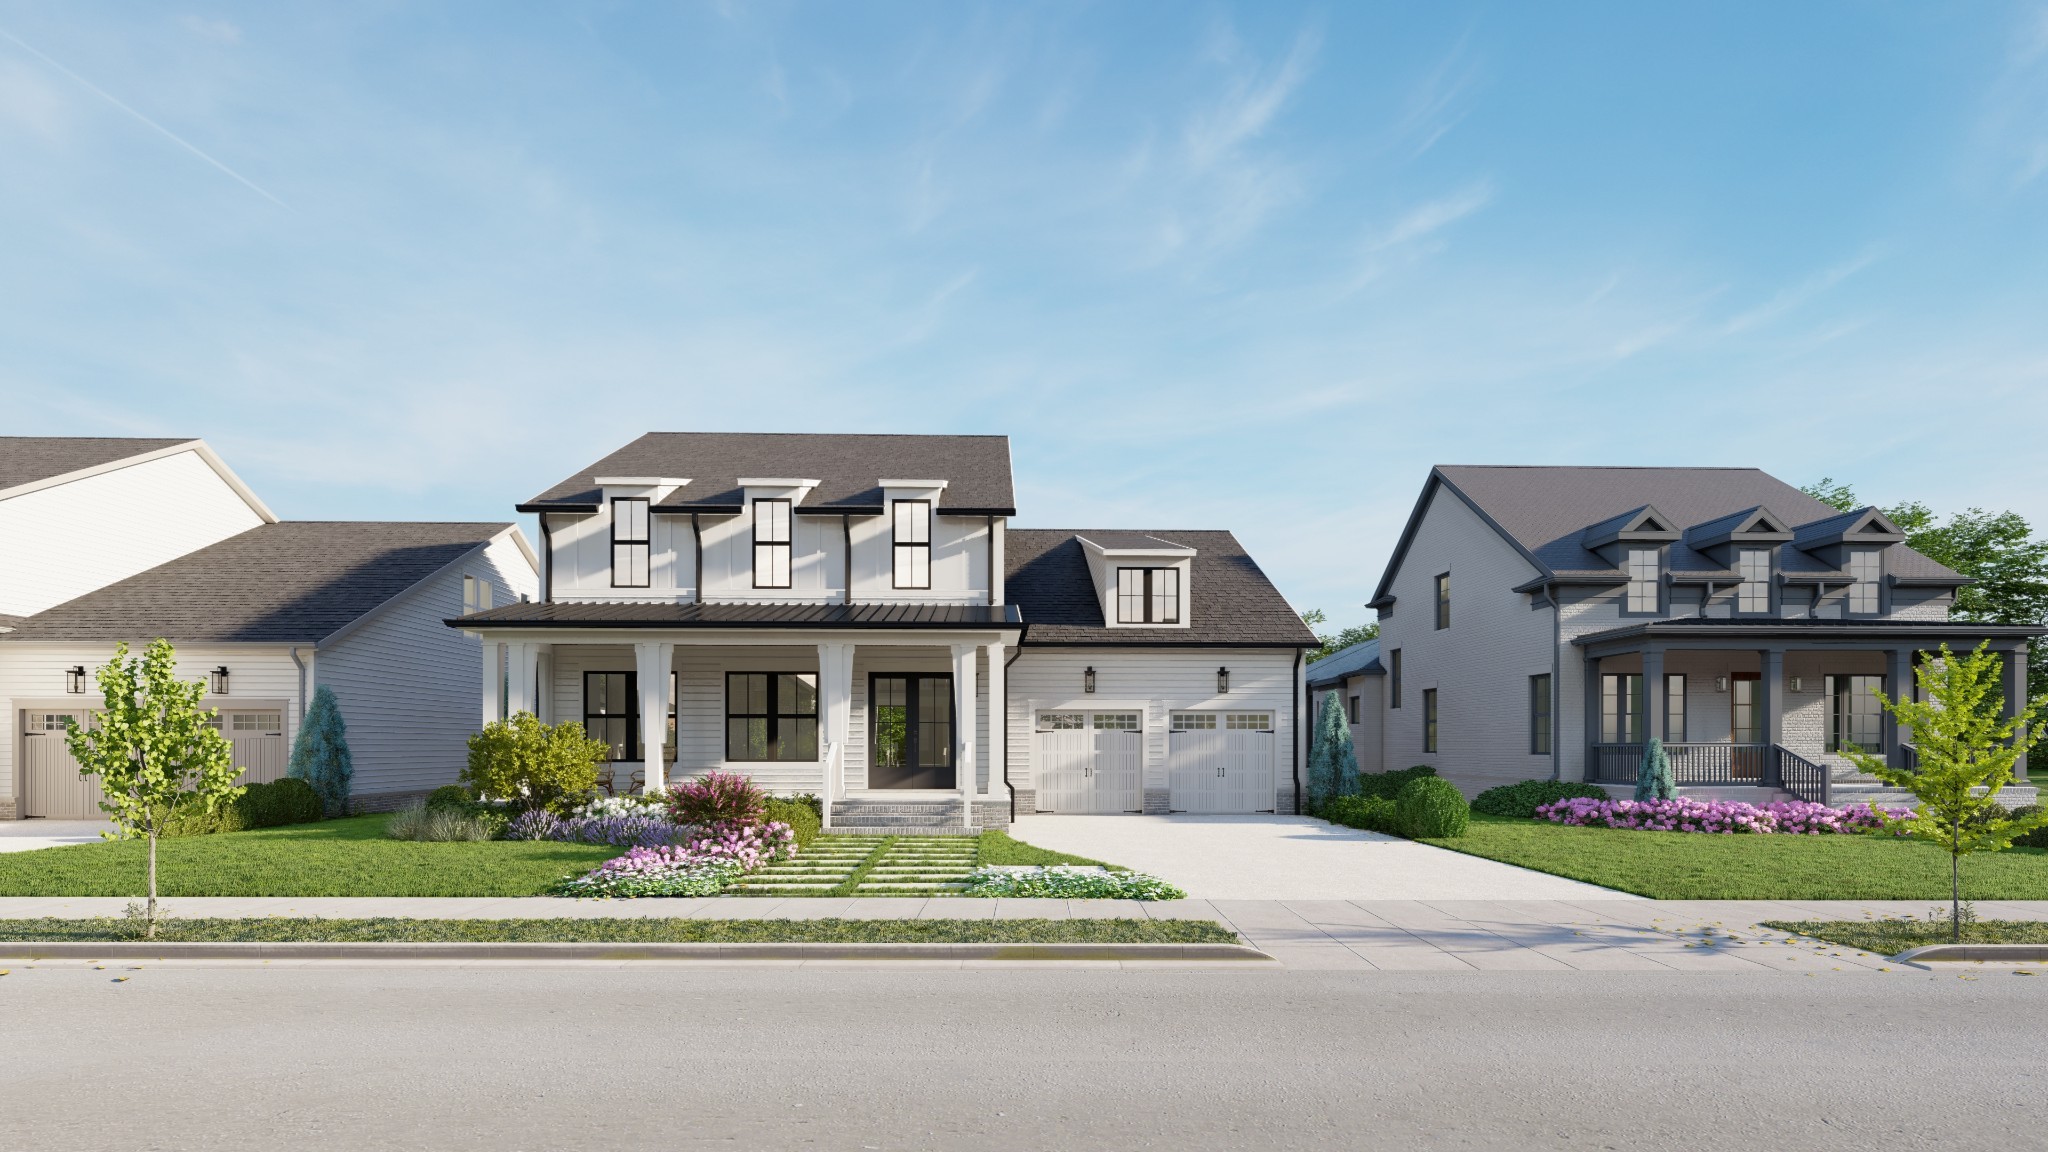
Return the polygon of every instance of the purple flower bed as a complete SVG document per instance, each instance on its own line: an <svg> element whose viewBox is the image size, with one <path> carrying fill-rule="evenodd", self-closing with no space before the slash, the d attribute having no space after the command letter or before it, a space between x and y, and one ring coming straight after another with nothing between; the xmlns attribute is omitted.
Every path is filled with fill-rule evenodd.
<svg viewBox="0 0 2048 1152"><path fill-rule="evenodd" d="M1536 818L1573 826L1603 826L1619 829L1735 834L1740 833L1813 835L1882 831L1885 823L1868 804L1839 809L1805 801L1782 801L1763 806L1736 801L1704 801L1680 798L1665 800L1603 800L1572 798L1537 807ZM1885 809L1893 818L1911 814L1906 809Z"/></svg>
<svg viewBox="0 0 2048 1152"><path fill-rule="evenodd" d="M688 838L693 830L674 825L658 813L575 816L564 818L543 809L535 809L522 814L512 821L505 834L509 840L541 840L647 848L676 844Z"/></svg>

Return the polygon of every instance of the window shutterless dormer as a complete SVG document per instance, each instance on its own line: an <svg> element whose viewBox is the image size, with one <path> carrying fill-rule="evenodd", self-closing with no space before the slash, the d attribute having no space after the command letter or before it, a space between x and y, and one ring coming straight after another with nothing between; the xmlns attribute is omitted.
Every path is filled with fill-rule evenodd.
<svg viewBox="0 0 2048 1152"><path fill-rule="evenodd" d="M1794 539L1786 520L1765 506L1752 506L1688 528L1684 542L1695 553L1707 559L1707 570L1674 574L1675 583L1703 584L1710 599L1719 591L1731 598L1732 610L1739 615L1767 615L1775 611L1774 592L1776 585L1778 548Z"/></svg>
<svg viewBox="0 0 2048 1152"><path fill-rule="evenodd" d="M646 476L603 476L595 478L602 496L601 509L608 523L609 541L610 585L615 588L650 588L653 568L653 519L655 506L689 483L690 479Z"/></svg>
<svg viewBox="0 0 2048 1152"><path fill-rule="evenodd" d="M878 482L882 489L890 526L892 587L896 589L930 589L932 585L932 520L935 508L947 485L944 479L882 479Z"/></svg>
<svg viewBox="0 0 2048 1152"><path fill-rule="evenodd" d="M1184 628L1189 626L1192 565L1196 550L1152 536L1133 532L1097 532L1077 535L1088 562L1102 608L1105 625L1112 628Z"/></svg>
<svg viewBox="0 0 2048 1152"><path fill-rule="evenodd" d="M752 587L759 589L788 589L793 587L795 510L806 495L820 483L817 479L741 477L738 481L743 493L751 524L752 547L751 551Z"/></svg>
<svg viewBox="0 0 2048 1152"><path fill-rule="evenodd" d="M1868 616L1880 614L1885 608L1882 593L1885 551L1904 540L1904 533L1875 507L1867 507L1803 525L1796 531L1793 546L1839 572L1817 578L1824 594L1828 585L1845 585L1843 608L1848 615Z"/></svg>
<svg viewBox="0 0 2048 1152"><path fill-rule="evenodd" d="M1625 583L1623 610L1637 614L1654 614L1664 611L1663 590L1667 548L1682 537L1673 520L1648 504L1588 528L1582 536L1582 545L1621 572Z"/></svg>

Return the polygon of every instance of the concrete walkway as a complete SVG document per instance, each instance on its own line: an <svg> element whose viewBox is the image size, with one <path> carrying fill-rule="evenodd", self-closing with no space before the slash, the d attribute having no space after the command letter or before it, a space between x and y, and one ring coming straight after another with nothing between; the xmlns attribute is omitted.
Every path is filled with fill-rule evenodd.
<svg viewBox="0 0 2048 1152"><path fill-rule="evenodd" d="M1194 897L1219 900L1469 900L1638 899L1630 894L1402 839L1333 825L1308 817L1279 815L1063 816L1021 816L1009 831L1015 838L1036 846L1124 866L1167 879Z"/></svg>
<svg viewBox="0 0 2048 1152"><path fill-rule="evenodd" d="M101 840L100 832L113 830L112 822L102 819L74 820L37 818L17 820L0 820L0 853L26 851L73 844L97 842Z"/></svg>
<svg viewBox="0 0 2048 1152"><path fill-rule="evenodd" d="M710 919L1154 918L1216 920L1292 968L1414 971L1576 971L1861 974L1918 972L1848 948L1818 945L1757 926L1763 920L1851 919L1928 914L1929 902L1555 900L1445 901L1357 900L1190 900L1149 903L1107 900L996 900L965 898L740 898L585 900L530 898L173 898L164 901L170 914L185 917L315 916L345 918L388 916L425 918L680 917ZM120 916L129 902L126 898L0 897L0 918ZM1983 901L1975 907L1983 919L2048 920L2048 901ZM2048 965L1958 966L1954 970L1980 973L2025 967L2048 976Z"/></svg>

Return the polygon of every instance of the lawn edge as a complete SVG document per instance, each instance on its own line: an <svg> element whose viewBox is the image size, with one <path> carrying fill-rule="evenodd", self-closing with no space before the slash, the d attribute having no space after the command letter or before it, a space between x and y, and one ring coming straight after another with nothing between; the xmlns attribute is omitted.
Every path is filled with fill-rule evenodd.
<svg viewBox="0 0 2048 1152"><path fill-rule="evenodd" d="M781 943L720 943L478 942L456 943L362 942L59 942L0 942L0 957L17 960L45 959L491 961L834 960L988 960L1017 961L1138 960L1272 962L1274 957L1247 944L1199 943Z"/></svg>

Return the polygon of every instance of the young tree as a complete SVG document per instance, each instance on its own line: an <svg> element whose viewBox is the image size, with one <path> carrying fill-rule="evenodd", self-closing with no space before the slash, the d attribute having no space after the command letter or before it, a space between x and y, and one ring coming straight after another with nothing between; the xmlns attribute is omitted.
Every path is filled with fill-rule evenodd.
<svg viewBox="0 0 2048 1152"><path fill-rule="evenodd" d="M348 809L352 777L352 757L347 743L345 722L339 711L337 698L329 687L320 684L313 694L294 744L287 775L305 780L321 798L326 815L331 818L345 815Z"/></svg>
<svg viewBox="0 0 2048 1152"><path fill-rule="evenodd" d="M1317 637L1319 644L1317 648L1307 652L1304 657L1304 663L1311 663L1356 644L1379 637L1379 627L1377 622L1354 625L1336 632L1318 631L1318 626L1327 623L1327 615L1321 609L1313 609L1302 614L1302 620Z"/></svg>
<svg viewBox="0 0 2048 1152"><path fill-rule="evenodd" d="M1675 797L1675 782L1668 754L1661 740L1653 737L1648 743L1639 766L1639 773L1633 798L1639 801L1671 799Z"/></svg>
<svg viewBox="0 0 2048 1152"><path fill-rule="evenodd" d="M1952 940L1961 942L1960 860L1967 854L2006 849L2016 837L2048 824L2048 811L2018 817L2008 813L1996 798L2011 780L2019 757L2042 739L2044 728L2037 721L2047 700L2026 700L2006 718L2001 684L2002 658L1988 651L1988 640L1972 652L1958 657L1943 644L1938 662L1924 663L1916 670L1922 701L1903 691L1896 701L1873 689L1884 709L1911 730L1918 757L1917 769L1894 768L1882 758L1845 745L1841 752L1862 770L1913 795L1918 802L1909 816L1892 817L1879 813L1888 827L1946 849L1951 856Z"/></svg>
<svg viewBox="0 0 2048 1152"><path fill-rule="evenodd" d="M173 645L161 638L151 643L140 660L129 661L126 643L118 644L112 660L96 674L105 705L90 727L70 722L66 741L82 775L98 775L104 796L100 806L125 834L147 837L147 896L145 938L155 939L158 902L158 839L175 806L196 795L208 813L245 790L232 784L239 770L232 763L232 742L209 723L217 712L196 707L206 688L205 680L182 681L177 678Z"/></svg>
<svg viewBox="0 0 2048 1152"><path fill-rule="evenodd" d="M1327 693L1322 703L1310 756L1308 788L1310 805L1319 806L1338 796L1356 793L1359 785L1359 774L1348 719L1334 690Z"/></svg>

